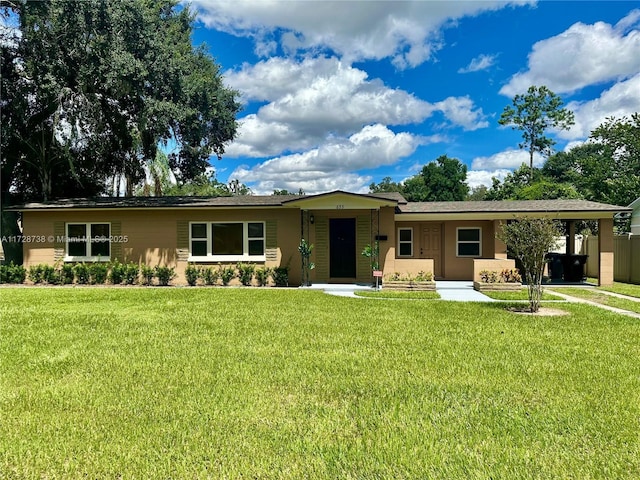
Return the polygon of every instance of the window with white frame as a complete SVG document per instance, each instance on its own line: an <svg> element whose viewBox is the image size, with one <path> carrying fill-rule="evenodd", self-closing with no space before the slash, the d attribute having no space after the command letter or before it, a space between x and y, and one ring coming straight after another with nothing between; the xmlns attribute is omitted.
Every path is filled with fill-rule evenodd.
<svg viewBox="0 0 640 480"><path fill-rule="evenodd" d="M477 227L469 228L457 228L457 245L456 249L458 257L480 257L482 254L482 247L481 243L482 235L481 228Z"/></svg>
<svg viewBox="0 0 640 480"><path fill-rule="evenodd" d="M398 228L398 256L407 257L413 256L413 228Z"/></svg>
<svg viewBox="0 0 640 480"><path fill-rule="evenodd" d="M109 223L66 223L66 261L109 261L111 253L110 231L111 227Z"/></svg>
<svg viewBox="0 0 640 480"><path fill-rule="evenodd" d="M191 222L190 227L190 256L193 260L218 261L237 261L244 260L263 261L265 257L265 222Z"/></svg>

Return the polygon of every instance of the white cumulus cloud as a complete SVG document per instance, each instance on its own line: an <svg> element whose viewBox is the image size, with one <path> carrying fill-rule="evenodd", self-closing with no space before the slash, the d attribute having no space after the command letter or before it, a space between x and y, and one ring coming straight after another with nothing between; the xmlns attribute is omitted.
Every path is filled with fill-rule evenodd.
<svg viewBox="0 0 640 480"><path fill-rule="evenodd" d="M458 73L468 73L475 72L488 69L495 64L496 55L481 54L477 57L473 58L467 66L458 70Z"/></svg>
<svg viewBox="0 0 640 480"><path fill-rule="evenodd" d="M382 125L376 124L367 126L347 138L331 138L320 146L304 152L280 156L258 164L251 168L243 166L237 168L230 176L250 185L254 191L274 190L272 188L284 188L296 190L301 187L308 193L315 193L332 189L338 184L348 183L349 190L354 191L362 189L371 178L351 173L351 171L393 164L401 158L411 155L419 145L427 143L428 139L407 133L395 133Z"/></svg>
<svg viewBox="0 0 640 480"><path fill-rule="evenodd" d="M496 169L494 170L469 170L467 173L467 183L471 189L483 185L490 188L493 184L493 177L503 181L506 176L512 172L510 169Z"/></svg>
<svg viewBox="0 0 640 480"><path fill-rule="evenodd" d="M590 133L609 117L618 117L629 116L633 113L640 111L640 73L625 81L619 82L603 92L598 98L585 102L570 102L566 107L573 111L575 116L575 123L569 131L560 131L556 133L559 138L571 140L583 139L589 137Z"/></svg>
<svg viewBox="0 0 640 480"><path fill-rule="evenodd" d="M528 152L524 150L508 149L506 150L487 157L477 157L472 161L471 170L501 170L506 169L511 170L519 168L523 163L529 165L530 158ZM533 164L537 167L542 166L545 158L535 151Z"/></svg>
<svg viewBox="0 0 640 480"><path fill-rule="evenodd" d="M274 41L288 54L330 49L348 62L370 59L389 58L397 68L414 67L430 59L443 46L441 29L461 18L511 6L534 3L520 0L507 2L503 0L441 2L377 1L334 1L318 0L314 1L242 0L231 2L227 0L192 0L190 3L198 13L198 19L208 26L234 35L254 38L257 54L272 55L276 48Z"/></svg>
<svg viewBox="0 0 640 480"><path fill-rule="evenodd" d="M572 92L586 86L625 79L640 72L640 10L633 10L615 25L600 22L590 25L576 23L559 35L537 42L529 55L527 71L515 74L506 85L501 88L500 93L509 96L525 92L530 85L545 85L556 93Z"/></svg>
<svg viewBox="0 0 640 480"><path fill-rule="evenodd" d="M339 137L349 135L370 124L398 125L419 124L436 112L441 112L449 124L471 130L487 127L488 123L481 109L476 107L469 97L451 97L436 103L427 102L403 90L390 88L379 79L369 79L367 73L344 63L338 58L320 58L299 60L276 58L260 62L253 66L245 65L238 71L230 71L225 74L228 84L239 91L248 99L266 102L257 112L241 118L237 138L227 149L227 157L247 156L252 157L262 157L303 150L322 144L330 135Z"/></svg>

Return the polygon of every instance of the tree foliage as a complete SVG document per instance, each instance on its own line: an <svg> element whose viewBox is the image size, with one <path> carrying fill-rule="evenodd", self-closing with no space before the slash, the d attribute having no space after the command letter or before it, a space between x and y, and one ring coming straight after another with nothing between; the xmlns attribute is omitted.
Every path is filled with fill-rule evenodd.
<svg viewBox="0 0 640 480"><path fill-rule="evenodd" d="M530 199L577 198L617 205L626 206L638 197L640 190L640 113L634 113L629 117L609 118L592 132L588 141L565 152L558 152L548 157L541 169L533 168L529 173L524 165L508 175L501 181L494 177L492 186L485 195L485 199L492 200L517 199L521 200ZM628 231L628 220L616 218L616 229L621 232Z"/></svg>
<svg viewBox="0 0 640 480"><path fill-rule="evenodd" d="M503 241L512 255L521 262L525 280L528 287L529 309L533 314L539 310L542 293L542 284L543 274L546 262L546 254L556 246L556 239L561 233L557 222L548 218L537 218L521 217L502 225L496 236Z"/></svg>
<svg viewBox="0 0 640 480"><path fill-rule="evenodd" d="M533 161L534 153L538 152L547 156L551 154L555 141L546 135L547 131L552 128L567 130L574 124L574 116L572 112L562 107L563 103L562 99L545 86L530 86L526 94L519 94L514 97L511 104L505 107L498 122L502 125L506 125L521 131L523 142L519 144L519 148L528 150L530 158L530 170L533 170Z"/></svg>
<svg viewBox="0 0 640 480"><path fill-rule="evenodd" d="M204 172L211 155L222 156L226 145L235 135L237 126L235 117L239 109L236 92L224 86L218 67L204 49L191 46L193 16L188 7L181 7L176 0L147 1L143 0L90 0L84 1L44 0L6 3L4 13L17 19L19 34L2 53L2 191L7 192L10 187L25 199L98 194L105 191L108 179L114 179L116 194L123 187L128 194L145 178L145 165L154 159L160 142L177 142L177 150L168 159L171 170L182 182L196 178Z"/></svg>
<svg viewBox="0 0 640 480"><path fill-rule="evenodd" d="M393 192L399 192L409 201L458 201L466 199L469 191L466 181L467 167L457 159L451 158L446 155L442 155L435 160L425 165L420 173L400 183L393 182L390 177L385 177L382 182L378 184L372 183L369 187L370 193Z"/></svg>
<svg viewBox="0 0 640 480"><path fill-rule="evenodd" d="M610 169L602 173L609 175L603 178L609 188L609 203L626 206L636 199L640 192L640 113L636 112L629 117L615 118L609 118L591 133L591 140L602 146L609 161Z"/></svg>
<svg viewBox="0 0 640 480"><path fill-rule="evenodd" d="M540 200L563 199L567 198L572 199L583 198L572 182L564 181L545 175L545 171L537 168L530 170L524 163L520 168L510 173L501 182L494 177L492 187L486 192L484 200Z"/></svg>

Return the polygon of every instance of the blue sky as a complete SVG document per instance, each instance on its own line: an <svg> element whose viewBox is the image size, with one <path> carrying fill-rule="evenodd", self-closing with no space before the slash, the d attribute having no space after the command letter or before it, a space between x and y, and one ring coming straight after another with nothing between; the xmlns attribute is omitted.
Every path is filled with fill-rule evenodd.
<svg viewBox="0 0 640 480"><path fill-rule="evenodd" d="M193 43L206 44L223 71L226 84L240 91L243 105L238 134L221 161L211 160L221 182L237 178L258 194L269 194L276 188L316 193L339 189L356 192L368 192L368 185L387 176L401 182L444 153L467 164L469 186L490 185L492 176L501 177L529 159L526 153L519 150L520 133L498 125L497 120L514 95L525 91L531 85L545 85L561 96L577 118L572 130L553 133L559 151L586 140L590 132L607 117L627 115L640 110L640 5L636 2L564 2L446 1L394 2L372 1L239 1L191 0L191 6L198 14Z"/></svg>

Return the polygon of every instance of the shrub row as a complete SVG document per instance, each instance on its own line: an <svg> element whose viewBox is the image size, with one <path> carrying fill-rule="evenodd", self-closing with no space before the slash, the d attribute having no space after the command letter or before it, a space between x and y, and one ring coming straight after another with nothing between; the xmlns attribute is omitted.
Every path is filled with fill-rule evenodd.
<svg viewBox="0 0 640 480"><path fill-rule="evenodd" d="M288 267L269 268L267 267L257 267L252 264L247 264L239 263L235 267L230 265L224 266L215 266L201 267L191 264L188 265L185 270L185 275L187 282L190 286L195 286L199 284L208 285L228 285L233 278L238 278L243 285L248 286L253 285L254 281L259 286L267 286L271 281L277 286L288 286Z"/></svg>
<svg viewBox="0 0 640 480"><path fill-rule="evenodd" d="M132 285L136 284L153 285L156 278L159 285L168 285L176 276L174 268L163 266L150 267L145 265L141 267L136 263L130 262L125 264L115 261L113 262L79 263L73 264L67 263L52 265L43 264L33 265L27 270L22 266L11 263L7 265L0 265L0 283L22 284L27 279L34 284L64 285L75 284L83 285L88 284L92 285L110 283L115 285L119 284Z"/></svg>
<svg viewBox="0 0 640 480"><path fill-rule="evenodd" d="M484 270L479 272L481 282L486 283L520 283L522 279L518 269L505 269L499 272L495 271Z"/></svg>

